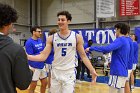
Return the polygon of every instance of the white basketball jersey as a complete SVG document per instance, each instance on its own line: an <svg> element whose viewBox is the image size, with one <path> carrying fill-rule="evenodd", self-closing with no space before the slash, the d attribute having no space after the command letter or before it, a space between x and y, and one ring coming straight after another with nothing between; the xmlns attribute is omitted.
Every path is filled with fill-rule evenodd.
<svg viewBox="0 0 140 93"><path fill-rule="evenodd" d="M76 48L76 42L77 44L76 40L77 42L76 37L76 33L72 31L71 31L70 35L65 39L61 38L58 33L55 33L53 39L54 56L54 61L52 63L52 67L56 69L63 70L67 70L75 67L77 64L76 55L77 57Z"/></svg>
<svg viewBox="0 0 140 93"><path fill-rule="evenodd" d="M105 59L105 62L109 63L110 61L111 63L111 55L112 54L108 53L103 55Z"/></svg>

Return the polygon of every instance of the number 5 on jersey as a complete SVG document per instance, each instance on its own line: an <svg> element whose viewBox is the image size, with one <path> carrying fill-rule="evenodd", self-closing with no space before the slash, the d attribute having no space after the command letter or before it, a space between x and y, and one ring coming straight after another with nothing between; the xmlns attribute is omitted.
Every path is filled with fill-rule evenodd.
<svg viewBox="0 0 140 93"><path fill-rule="evenodd" d="M62 48L62 52L61 56L65 56L66 54L66 52L67 48Z"/></svg>

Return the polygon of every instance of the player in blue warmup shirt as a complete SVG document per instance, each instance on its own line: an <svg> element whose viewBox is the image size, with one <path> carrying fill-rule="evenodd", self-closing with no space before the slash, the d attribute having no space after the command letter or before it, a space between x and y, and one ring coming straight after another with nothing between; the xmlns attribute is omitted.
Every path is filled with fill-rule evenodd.
<svg viewBox="0 0 140 93"><path fill-rule="evenodd" d="M96 51L106 53L108 53L112 51L112 57L110 67L110 74L109 81L108 85L110 86L109 89L109 93L124 93L124 88L125 84L128 74L128 63L130 51L130 47L128 39L124 36L128 33L129 29L128 25L127 25L123 23L119 23L114 26L116 31L116 36L117 38L110 44L106 46L92 46L86 49L86 51Z"/></svg>
<svg viewBox="0 0 140 93"><path fill-rule="evenodd" d="M138 49L137 36L135 34L131 34L131 37L133 41L134 53L134 58L132 70L131 77L131 88L134 89L134 79L135 81L134 77L135 79L135 74L136 66L138 63Z"/></svg>
<svg viewBox="0 0 140 93"><path fill-rule="evenodd" d="M36 89L37 82L40 78L41 83L41 87L40 91L41 93L45 93L46 89L47 82L46 78L47 76L45 68L45 66L44 62L41 62L28 60L29 66L34 72L33 75L31 85L30 83L29 93L34 93L35 87ZM41 53L44 48L43 42L40 37L42 33L41 28L38 26L34 26L34 28L33 26L31 30L32 36L32 37L27 40L25 46L25 47L27 54L37 55Z"/></svg>
<svg viewBox="0 0 140 93"><path fill-rule="evenodd" d="M132 69L134 58L134 49L133 42L131 38L129 36L130 30L126 36L127 40L128 39L130 46L130 53L128 63L128 78L125 85L125 93L130 93L130 87L129 83L131 72L132 74Z"/></svg>

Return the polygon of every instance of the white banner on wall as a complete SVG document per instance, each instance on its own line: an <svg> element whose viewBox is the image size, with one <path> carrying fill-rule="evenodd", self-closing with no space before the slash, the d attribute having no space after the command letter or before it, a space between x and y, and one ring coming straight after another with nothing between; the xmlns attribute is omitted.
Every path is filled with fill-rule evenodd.
<svg viewBox="0 0 140 93"><path fill-rule="evenodd" d="M96 17L101 18L106 18L115 16L115 11L116 13L115 6L115 0L96 0Z"/></svg>

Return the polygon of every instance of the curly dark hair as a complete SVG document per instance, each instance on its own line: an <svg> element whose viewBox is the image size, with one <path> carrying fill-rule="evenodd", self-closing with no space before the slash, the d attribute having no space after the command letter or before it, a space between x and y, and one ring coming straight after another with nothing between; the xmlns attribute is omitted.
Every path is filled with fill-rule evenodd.
<svg viewBox="0 0 140 93"><path fill-rule="evenodd" d="M61 11L57 13L57 17L60 15L65 15L68 21L69 19L71 22L72 18L71 14L67 11Z"/></svg>
<svg viewBox="0 0 140 93"><path fill-rule="evenodd" d="M12 23L16 22L18 18L17 11L9 5L0 3L0 28L3 28L3 26L6 26L11 24Z"/></svg>

